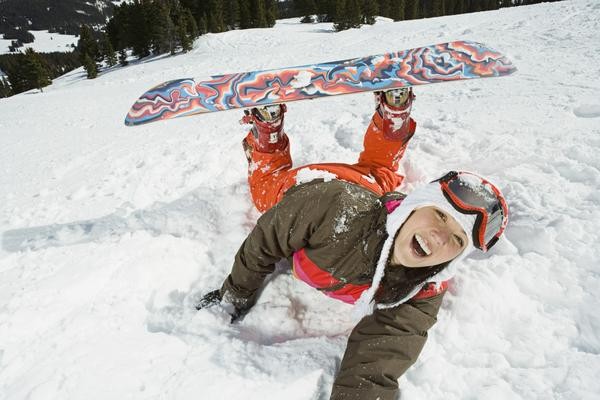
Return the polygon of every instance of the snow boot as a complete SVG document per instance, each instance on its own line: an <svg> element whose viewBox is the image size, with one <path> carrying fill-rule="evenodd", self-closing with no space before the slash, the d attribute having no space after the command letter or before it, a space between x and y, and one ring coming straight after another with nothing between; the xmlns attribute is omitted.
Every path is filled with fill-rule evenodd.
<svg viewBox="0 0 600 400"><path fill-rule="evenodd" d="M246 154L253 149L259 152L268 153L284 150L287 146L288 140L283 130L284 114L287 110L286 104L280 104L254 108L249 110L244 110L245 115L239 123L246 124L252 124L252 141L249 134L243 143Z"/></svg>
<svg viewBox="0 0 600 400"><path fill-rule="evenodd" d="M410 116L412 107L412 103L415 98L412 88L401 88L380 92L375 92L376 110L382 120L382 129L385 138L392 141L401 141L407 143L415 132L411 129Z"/></svg>

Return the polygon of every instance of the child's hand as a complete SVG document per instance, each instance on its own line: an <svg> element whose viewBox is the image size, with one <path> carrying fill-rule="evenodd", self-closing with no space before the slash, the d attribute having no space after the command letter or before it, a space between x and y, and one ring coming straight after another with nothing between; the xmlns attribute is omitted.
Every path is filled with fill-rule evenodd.
<svg viewBox="0 0 600 400"><path fill-rule="evenodd" d="M196 306L196 310L200 310L204 308L208 308L218 304L221 302L222 298L219 290L214 290L204 295L200 301Z"/></svg>
<svg viewBox="0 0 600 400"><path fill-rule="evenodd" d="M227 310L231 316L231 320L230 323L234 323L238 321L244 317L247 313L251 307L243 307L246 303L245 301L226 301L226 309L229 308L229 310ZM221 295L220 290L214 290L204 295L196 306L195 306L197 310L208 308L221 304L223 299ZM231 300L230 297L232 296L228 296L228 299Z"/></svg>

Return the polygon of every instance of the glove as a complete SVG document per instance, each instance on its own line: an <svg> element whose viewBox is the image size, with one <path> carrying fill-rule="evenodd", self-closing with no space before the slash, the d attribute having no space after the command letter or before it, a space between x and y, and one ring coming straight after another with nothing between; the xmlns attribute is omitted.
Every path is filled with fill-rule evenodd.
<svg viewBox="0 0 600 400"><path fill-rule="evenodd" d="M209 308L220 303L222 299L222 297L220 293L220 290L214 290L204 295L196 306L195 306L197 310L200 310L205 308Z"/></svg>
<svg viewBox="0 0 600 400"><path fill-rule="evenodd" d="M234 311L230 312L231 318L230 323L234 323L242 319L249 311L250 307L246 307L244 306L248 301L233 299L229 293L227 296L226 303L232 305ZM195 307L199 310L212 307L221 303L223 298L219 290L214 290L204 295Z"/></svg>

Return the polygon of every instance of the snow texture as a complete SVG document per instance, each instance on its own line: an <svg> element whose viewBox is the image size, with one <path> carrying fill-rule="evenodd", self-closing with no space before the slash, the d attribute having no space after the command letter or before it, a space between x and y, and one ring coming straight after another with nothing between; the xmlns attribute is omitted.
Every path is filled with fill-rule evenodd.
<svg viewBox="0 0 600 400"><path fill-rule="evenodd" d="M312 76L312 73L308 71L300 71L294 78L294 80L290 83L291 87L297 89L306 87L310 85Z"/></svg>
<svg viewBox="0 0 600 400"><path fill-rule="evenodd" d="M321 170L317 169L313 167L314 168L304 168L299 171L296 176L296 180L297 184L306 183L317 179L321 179L325 182L328 182L337 178L337 176L329 171Z"/></svg>
<svg viewBox="0 0 600 400"><path fill-rule="evenodd" d="M471 256L461 265L418 362L399 380L403 399L597 399L600 392L600 228L600 127L599 122L600 6L596 0L574 0L471 14L402 22L380 21L376 25L334 34L331 24L300 24L298 19L280 20L274 28L203 35L189 54L146 59L107 71L94 80L86 80L81 68L56 80L50 87L0 100L0 399L274 399L303 400L327 398L352 325L351 306L329 298L293 278L285 264L271 277L256 306L240 324L232 325L221 307L196 312L192 307L200 295L218 287L230 269L234 254L259 217L251 204L246 179L246 162L240 143L247 129L237 124L242 112L231 111L128 128L122 118L139 94L161 82L177 78L300 65L368 55L461 39L480 41L506 53L520 70L511 77L417 87L412 116L420 123L400 167L406 178L401 189L407 192L451 169L466 169L488 177L504 191L512 211L506 237L487 255ZM356 162L373 108L372 94L362 94L289 104L286 122L295 166L319 162Z"/></svg>

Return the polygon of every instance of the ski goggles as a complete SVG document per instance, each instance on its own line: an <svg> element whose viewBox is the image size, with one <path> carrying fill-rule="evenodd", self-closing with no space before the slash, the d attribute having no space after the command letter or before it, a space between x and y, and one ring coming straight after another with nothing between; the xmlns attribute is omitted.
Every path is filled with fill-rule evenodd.
<svg viewBox="0 0 600 400"><path fill-rule="evenodd" d="M472 236L474 246L486 253L498 240L504 231L508 221L508 206L500 190L488 181L472 173L451 171L443 177L437 180L440 184L445 197L456 210L464 214L473 214L477 216L473 229Z"/></svg>

